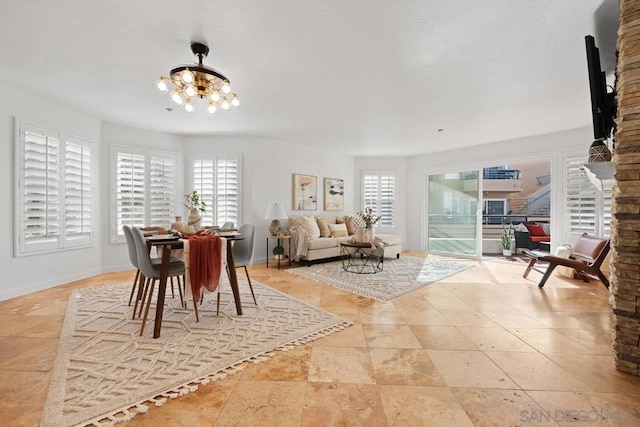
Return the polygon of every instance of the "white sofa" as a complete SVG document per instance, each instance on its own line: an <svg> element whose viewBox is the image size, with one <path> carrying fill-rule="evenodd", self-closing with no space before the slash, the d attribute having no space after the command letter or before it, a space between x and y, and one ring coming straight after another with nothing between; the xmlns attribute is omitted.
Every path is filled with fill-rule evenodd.
<svg viewBox="0 0 640 427"><path fill-rule="evenodd" d="M306 254L300 255L299 259L307 261L311 264L312 262L325 259L339 257L340 255L340 242L346 241L350 241L354 238L353 234L345 236L337 237L314 237L308 238L306 242ZM400 258L401 249L401 240L400 236L389 234L383 234L375 233L375 237L387 244L384 250L384 254L385 258ZM321 216L317 217L306 217L309 218L320 218L325 220L329 224L337 224L339 221L344 222L348 216ZM291 228L301 217L289 218L289 227ZM288 254L288 247L285 247L285 253ZM286 245L289 242L285 241ZM292 250L292 256L294 255Z"/></svg>

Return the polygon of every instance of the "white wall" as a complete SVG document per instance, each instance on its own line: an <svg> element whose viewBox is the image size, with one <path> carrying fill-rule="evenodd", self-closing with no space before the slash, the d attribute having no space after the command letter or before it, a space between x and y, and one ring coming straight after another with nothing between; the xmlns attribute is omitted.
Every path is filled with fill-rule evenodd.
<svg viewBox="0 0 640 427"><path fill-rule="evenodd" d="M100 247L101 234L99 229L96 230L94 247L72 250L48 254L13 257L14 236L12 232L14 221L13 204L14 186L14 137L13 132L14 116L34 123L61 130L74 135L94 141L95 154L100 152L100 121L96 118L79 111L68 108L0 81L0 137L2 141L0 145L0 199L2 203L0 210L0 224L4 225L2 242L0 246L0 270L2 274L0 285L0 300L6 299L98 274L101 270ZM103 220L99 203L95 207L95 223L99 224ZM100 164L96 162L95 176L100 176Z"/></svg>
<svg viewBox="0 0 640 427"><path fill-rule="evenodd" d="M407 203L407 170L408 158L404 157L356 157L354 163L354 181L356 185L356 190L354 196L354 214L362 209L363 204L360 186L361 174L363 170L379 170L394 171L396 176L395 220L395 227L378 227L376 230L380 233L396 234L401 236L404 250L407 239L407 213L406 209Z"/></svg>
<svg viewBox="0 0 640 427"><path fill-rule="evenodd" d="M191 165L194 157L198 155L235 154L242 154L242 180L241 223L253 223L256 227L256 239L253 262L257 263L266 262L266 237L271 219L264 219L265 212L268 205L275 202L282 204L286 209L288 216L313 215L337 215L354 214L354 196L359 188L353 177L353 157L326 151L321 148L309 148L280 141L248 136L200 136L198 137L184 137L186 165ZM317 176L318 182L318 209L314 211L292 211L292 176L295 173ZM324 177L344 179L345 191L345 208L343 212L334 211L324 212L323 181ZM185 183L188 188L191 181L190 167L186 167Z"/></svg>
<svg viewBox="0 0 640 427"><path fill-rule="evenodd" d="M552 190L551 198L551 225L552 247L558 246L566 236L563 229L564 218L562 214L564 204L563 197L563 158L565 153L582 150L586 155L593 138L591 128L579 129L500 142L408 158L406 209L406 221L411 230L403 247L410 250L422 251L426 248L425 239L426 234L425 205L426 194L425 175L471 170L503 163L507 164L525 161L547 160L551 161Z"/></svg>
<svg viewBox="0 0 640 427"><path fill-rule="evenodd" d="M176 211L180 205L181 197L184 193L183 172L183 157L184 145L182 137L176 135L131 127L107 122L103 122L102 127L102 145L100 153L100 163L102 172L98 194L103 211L102 221L100 225L102 237L102 266L104 272L118 271L132 269L128 256L126 244L122 243L112 244L110 237L112 219L112 145L119 145L148 148L156 150L178 152L177 189Z"/></svg>

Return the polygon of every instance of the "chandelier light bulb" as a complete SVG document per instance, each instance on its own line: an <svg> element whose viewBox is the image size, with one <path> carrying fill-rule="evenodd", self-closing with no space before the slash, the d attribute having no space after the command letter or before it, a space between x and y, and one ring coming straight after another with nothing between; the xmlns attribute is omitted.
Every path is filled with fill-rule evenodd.
<svg viewBox="0 0 640 427"><path fill-rule="evenodd" d="M220 101L220 96L218 92L216 91L212 91L214 92L210 93L209 98L212 102L216 103Z"/></svg>
<svg viewBox="0 0 640 427"><path fill-rule="evenodd" d="M232 100L231 101L231 105L235 106L233 107L238 107L240 104L240 102L236 94L233 94Z"/></svg>
<svg viewBox="0 0 640 427"><path fill-rule="evenodd" d="M198 93L193 85L187 85L184 90L185 95L190 98L195 96Z"/></svg>
<svg viewBox="0 0 640 427"><path fill-rule="evenodd" d="M189 113L193 112L194 110L194 108L190 101L187 101L184 105L184 109Z"/></svg>
<svg viewBox="0 0 640 427"><path fill-rule="evenodd" d="M217 108L215 104L210 103L207 108L207 112L211 114L214 114L217 110Z"/></svg>
<svg viewBox="0 0 640 427"><path fill-rule="evenodd" d="M182 72L181 77L182 81L187 85L192 83L195 81L195 77L193 73L189 70L187 69Z"/></svg>
<svg viewBox="0 0 640 427"><path fill-rule="evenodd" d="M160 78L160 79L156 81L156 88L161 92L167 92L168 88L164 78Z"/></svg>
<svg viewBox="0 0 640 427"><path fill-rule="evenodd" d="M230 105L226 98L225 97L221 103L221 108L226 111L227 110L229 110L230 106Z"/></svg>
<svg viewBox="0 0 640 427"><path fill-rule="evenodd" d="M184 102L183 98L182 97L178 92L174 90L171 94L171 97L172 101L178 105L182 105Z"/></svg>
<svg viewBox="0 0 640 427"><path fill-rule="evenodd" d="M229 83L225 81L221 88L223 92L223 93L228 94L231 92L231 87Z"/></svg>

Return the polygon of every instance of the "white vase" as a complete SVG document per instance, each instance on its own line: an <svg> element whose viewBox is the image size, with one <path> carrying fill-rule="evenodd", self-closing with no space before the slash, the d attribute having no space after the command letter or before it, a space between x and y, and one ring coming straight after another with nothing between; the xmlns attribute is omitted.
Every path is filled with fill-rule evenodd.
<svg viewBox="0 0 640 427"><path fill-rule="evenodd" d="M512 256L512 251L509 249L503 249L503 256Z"/></svg>
<svg viewBox="0 0 640 427"><path fill-rule="evenodd" d="M366 229L358 228L360 229L356 229L356 233L355 238L356 242L369 242L373 241L374 237L374 233L373 229Z"/></svg>
<svg viewBox="0 0 640 427"><path fill-rule="evenodd" d="M171 224L170 230L174 230L179 232L183 232L184 230L185 225L182 221L182 217L180 216L176 216L175 218L175 222Z"/></svg>
<svg viewBox="0 0 640 427"><path fill-rule="evenodd" d="M200 228L201 217L198 210L192 209L187 219L187 225L189 225L193 226L195 231L198 231Z"/></svg>

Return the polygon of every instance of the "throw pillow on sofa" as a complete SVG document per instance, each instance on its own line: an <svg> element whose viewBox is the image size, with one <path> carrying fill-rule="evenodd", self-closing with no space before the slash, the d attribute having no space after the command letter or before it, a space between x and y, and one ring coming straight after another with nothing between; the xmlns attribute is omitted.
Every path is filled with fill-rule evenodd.
<svg viewBox="0 0 640 427"><path fill-rule="evenodd" d="M331 236L334 237L339 237L348 236L347 227L345 223L341 223L343 224L328 224L328 228L330 229Z"/></svg>
<svg viewBox="0 0 640 427"><path fill-rule="evenodd" d="M537 224L525 224L525 225L529 232L531 237L542 237L547 236L542 225L535 223Z"/></svg>
<svg viewBox="0 0 640 427"><path fill-rule="evenodd" d="M313 217L302 216L300 219L300 224L307 233L309 239L314 239L320 237L320 230L317 223L316 219Z"/></svg>
<svg viewBox="0 0 640 427"><path fill-rule="evenodd" d="M320 233L320 237L329 237L331 236L331 232L329 228L329 225L325 219L321 218L316 218L316 220Z"/></svg>

